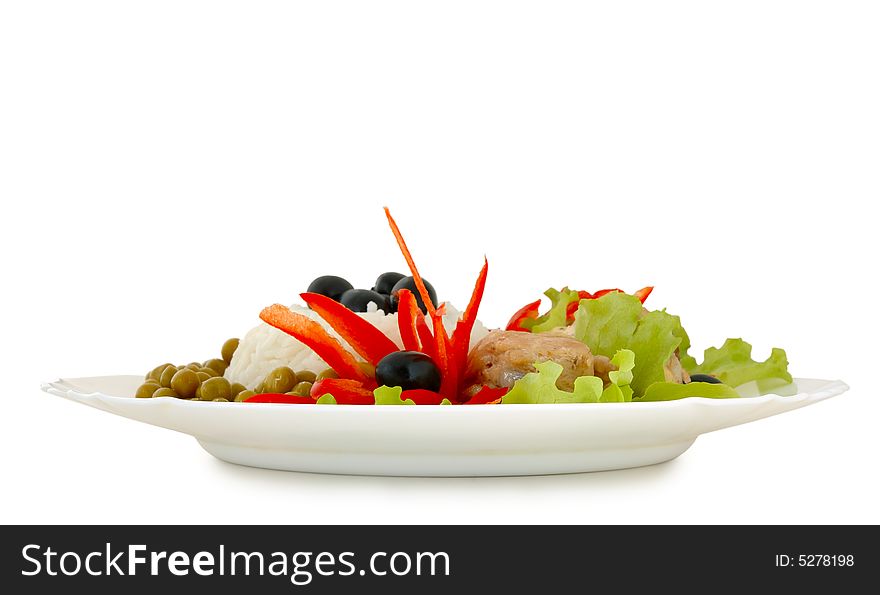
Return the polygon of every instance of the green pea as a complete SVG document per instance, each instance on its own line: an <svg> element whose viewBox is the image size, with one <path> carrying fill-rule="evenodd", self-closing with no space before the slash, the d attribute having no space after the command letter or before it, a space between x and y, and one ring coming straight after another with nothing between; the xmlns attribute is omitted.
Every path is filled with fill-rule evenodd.
<svg viewBox="0 0 880 595"><path fill-rule="evenodd" d="M194 371L198 371L202 366L200 363L196 362L192 362L188 364L187 363L186 368Z"/></svg>
<svg viewBox="0 0 880 595"><path fill-rule="evenodd" d="M331 368L328 368L317 375L316 380L330 379L334 379L339 377L337 373Z"/></svg>
<svg viewBox="0 0 880 595"><path fill-rule="evenodd" d="M232 358L239 345L239 338L231 338L224 343L221 349L221 355L223 360L227 365L231 363Z"/></svg>
<svg viewBox="0 0 880 595"><path fill-rule="evenodd" d="M135 396L137 398L151 398L155 392L162 387L156 382L146 382L137 389Z"/></svg>
<svg viewBox="0 0 880 595"><path fill-rule="evenodd" d="M197 371L206 374L210 377L215 377L220 375L214 370L214 369L206 367L202 367Z"/></svg>
<svg viewBox="0 0 880 595"><path fill-rule="evenodd" d="M243 402L256 394L258 394L253 391L249 390L245 390L240 392L235 396L234 400L237 402Z"/></svg>
<svg viewBox="0 0 880 595"><path fill-rule="evenodd" d="M165 368L161 374L159 381L160 385L165 388L171 388L171 380L178 370L176 366L170 365Z"/></svg>
<svg viewBox="0 0 880 595"><path fill-rule="evenodd" d="M206 373L201 371L196 371L196 375L200 383L201 383L208 379L212 377L211 374Z"/></svg>
<svg viewBox="0 0 880 595"><path fill-rule="evenodd" d="M156 367L147 374L147 380L154 380L158 383L160 381L162 372L168 367L173 365L169 363L166 363Z"/></svg>
<svg viewBox="0 0 880 595"><path fill-rule="evenodd" d="M239 383L231 383L230 393L233 398L242 391L246 390L245 386Z"/></svg>
<svg viewBox="0 0 880 595"><path fill-rule="evenodd" d="M296 383L296 375L290 367L282 366L274 370L265 378L264 383L266 391L273 393L285 393L293 389Z"/></svg>
<svg viewBox="0 0 880 595"><path fill-rule="evenodd" d="M296 373L296 377L297 383L306 382L312 383L316 381L317 375L313 372L309 370L304 370Z"/></svg>
<svg viewBox="0 0 880 595"><path fill-rule="evenodd" d="M162 387L157 390L152 394L153 398L164 397L178 397L177 393L173 389L166 387Z"/></svg>
<svg viewBox="0 0 880 595"><path fill-rule="evenodd" d="M313 385L311 382L304 382L306 381L297 383L293 389L292 388L291 394L299 396L309 396Z"/></svg>
<svg viewBox="0 0 880 595"><path fill-rule="evenodd" d="M175 373L170 382L170 387L180 396L184 398L190 398L194 396L196 391L200 384L197 373L191 369L187 368L183 368Z"/></svg>
<svg viewBox="0 0 880 595"><path fill-rule="evenodd" d="M219 398L215 398L211 401L216 402L229 402L229 399L220 397Z"/></svg>
<svg viewBox="0 0 880 595"><path fill-rule="evenodd" d="M200 398L203 400L213 400L219 398L229 399L231 395L231 385L224 377L215 377L207 380L200 385Z"/></svg>
<svg viewBox="0 0 880 595"><path fill-rule="evenodd" d="M368 362L358 362L358 364L361 369L367 376L374 377L375 375L375 366L374 366Z"/></svg>
<svg viewBox="0 0 880 595"><path fill-rule="evenodd" d="M218 376L222 376L228 366L227 366L226 362L221 359L215 359L217 358L208 360L204 363L204 367L212 369L216 372Z"/></svg>

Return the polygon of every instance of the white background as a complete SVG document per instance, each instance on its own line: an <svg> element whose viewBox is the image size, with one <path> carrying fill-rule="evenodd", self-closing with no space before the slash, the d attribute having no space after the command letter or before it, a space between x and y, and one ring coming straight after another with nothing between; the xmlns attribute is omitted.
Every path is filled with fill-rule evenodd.
<svg viewBox="0 0 880 595"><path fill-rule="evenodd" d="M2 385L0 522L212 523L421 522L745 523L878 523L878 232L871 206L878 198L880 154L880 10L875 2L333 2L174 2L5 2L0 9L0 195L2 199ZM231 466L209 457L192 438L109 415L43 394L39 382L65 376L141 373L161 362L213 358L225 338L246 333L265 304L292 301L317 274L337 273L367 287L379 272L405 267L381 215L384 204L393 208L423 271L445 299L465 303L485 252L492 266L482 319L494 327L549 286L657 288L649 303L681 315L698 349L742 335L762 358L776 345L786 348L794 375L846 380L852 391L816 406L702 437L685 455L668 464L636 470L552 477L481 479L389 479L283 473Z"/></svg>

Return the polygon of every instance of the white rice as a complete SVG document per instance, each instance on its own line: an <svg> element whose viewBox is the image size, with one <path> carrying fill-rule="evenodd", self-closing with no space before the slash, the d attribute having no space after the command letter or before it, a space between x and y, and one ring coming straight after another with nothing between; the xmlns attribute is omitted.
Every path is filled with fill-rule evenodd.
<svg viewBox="0 0 880 595"><path fill-rule="evenodd" d="M287 366L296 371L309 370L317 374L329 367L314 351L288 334L262 322L258 326L249 331L241 341L224 376L231 382L237 382L253 390L276 367ZM383 311L377 310L375 304L370 303L368 312L358 314L374 325L393 341L399 348L403 348L398 328L397 313L386 315ZM290 309L317 321L332 335L341 341L357 358L361 359L336 332L313 311L300 305L292 305ZM459 311L447 303L443 322L447 332L451 333L460 315ZM489 333L486 328L479 320L475 323L471 336L471 347Z"/></svg>

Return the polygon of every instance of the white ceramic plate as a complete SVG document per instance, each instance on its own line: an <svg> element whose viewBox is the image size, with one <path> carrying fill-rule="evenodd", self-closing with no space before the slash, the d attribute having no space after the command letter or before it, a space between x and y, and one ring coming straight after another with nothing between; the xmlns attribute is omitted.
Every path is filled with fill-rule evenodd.
<svg viewBox="0 0 880 595"><path fill-rule="evenodd" d="M109 376L58 380L42 386L46 392L125 417L190 434L211 454L225 461L250 466L286 470L327 473L411 476L487 476L555 474L638 467L671 460L686 451L700 434L793 410L845 392L849 387L841 381L798 379L787 391L791 396L769 395L736 399L688 398L670 402L539 405L427 406L328 406L191 402L174 398L136 399L131 396L143 378L136 376Z"/></svg>

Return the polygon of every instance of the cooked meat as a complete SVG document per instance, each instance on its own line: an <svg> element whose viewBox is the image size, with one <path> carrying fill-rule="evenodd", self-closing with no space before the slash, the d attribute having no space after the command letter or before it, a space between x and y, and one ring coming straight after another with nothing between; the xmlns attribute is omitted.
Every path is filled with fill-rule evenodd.
<svg viewBox="0 0 880 595"><path fill-rule="evenodd" d="M533 363L551 360L563 366L563 371L556 385L562 390L571 391L576 377L594 375L594 357L586 345L566 334L553 332L537 334L522 332L496 330L491 332L472 349L468 358L468 368L466 374L466 385L477 389L485 385L493 388L510 387L519 379L529 372L534 372Z"/></svg>
<svg viewBox="0 0 880 595"><path fill-rule="evenodd" d="M690 382L690 377L687 371L683 369L678 356L678 350L675 352L664 365L664 373L666 381L682 384Z"/></svg>
<svg viewBox="0 0 880 595"><path fill-rule="evenodd" d="M605 386L610 384L609 372L619 369L613 363L612 365L610 358L602 355L594 355L593 361L594 375L602 379Z"/></svg>

